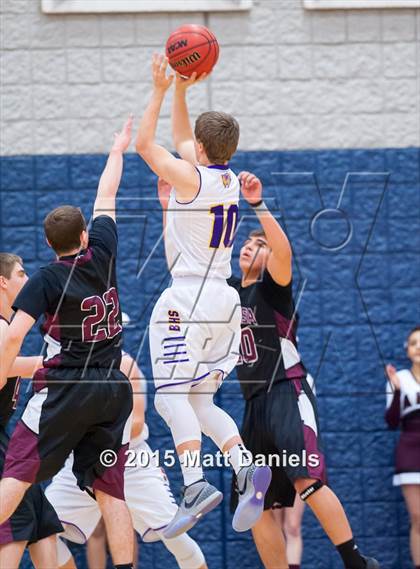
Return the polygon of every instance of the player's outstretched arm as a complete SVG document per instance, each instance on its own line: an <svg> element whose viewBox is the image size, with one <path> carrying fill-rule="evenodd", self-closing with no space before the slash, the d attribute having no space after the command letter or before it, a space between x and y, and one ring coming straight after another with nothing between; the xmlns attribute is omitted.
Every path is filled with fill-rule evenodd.
<svg viewBox="0 0 420 569"><path fill-rule="evenodd" d="M137 364L132 357L127 354L124 354L121 361L120 369L129 379L131 383L133 392L133 406L131 432L131 438L134 438L140 435L143 429L145 421L145 407L144 400L145 396L142 389L142 380L144 377Z"/></svg>
<svg viewBox="0 0 420 569"><path fill-rule="evenodd" d="M264 230L271 252L267 264L267 268L274 281L280 285L285 286L290 283L292 276L292 250L288 239L278 222L265 205L262 196L262 183L255 175L249 172L241 172L238 177L241 183L241 191L245 199L254 209Z"/></svg>
<svg viewBox="0 0 420 569"><path fill-rule="evenodd" d="M32 378L36 372L43 367L43 360L42 356L18 356L13 363L9 372L9 377L14 377L19 376L23 378Z"/></svg>
<svg viewBox="0 0 420 569"><path fill-rule="evenodd" d="M176 189L178 201L190 201L196 196L200 185L200 178L199 174L193 165L186 161L177 159L167 150L155 142L155 135L160 111L165 95L173 80L173 76L166 76L168 61L166 57L154 54L152 63L153 87L152 96L140 122L136 143L136 150L143 159L158 176L163 178Z"/></svg>
<svg viewBox="0 0 420 569"><path fill-rule="evenodd" d="M206 78L207 74L203 73L198 79L195 71L188 80L184 78L178 73L176 74L174 98L173 98L171 122L172 122L172 133L174 145L177 152L183 159L195 165L197 162L195 147L195 137L191 126L186 98L187 89L194 84L202 81Z"/></svg>
<svg viewBox="0 0 420 569"><path fill-rule="evenodd" d="M114 135L114 142L112 147L104 170L101 176L94 206L93 218L103 215L109 215L115 222L116 197L121 179L123 168L123 154L127 149L131 141L133 117L131 115L127 120L121 132Z"/></svg>
<svg viewBox="0 0 420 569"><path fill-rule="evenodd" d="M11 368L21 348L24 338L35 323L36 320L22 310L18 310L11 324L7 327L7 331L3 330L1 331L6 333L2 335L3 339L0 346L1 351L0 366L0 389L2 389L6 384L8 377L13 377Z"/></svg>

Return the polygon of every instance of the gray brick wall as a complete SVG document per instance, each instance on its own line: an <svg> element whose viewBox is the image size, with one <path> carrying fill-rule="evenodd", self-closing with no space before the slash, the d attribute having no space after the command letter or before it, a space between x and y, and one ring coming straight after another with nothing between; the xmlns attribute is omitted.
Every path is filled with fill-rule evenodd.
<svg viewBox="0 0 420 569"><path fill-rule="evenodd" d="M25 154L102 152L107 150L112 133L127 112L142 113L149 93L149 62L152 51L162 48L170 30L185 22L207 23L221 43L221 57L211 79L190 93L193 115L210 107L230 110L239 117L242 128L241 149L262 149L349 147L381 147L418 145L420 141L419 90L420 10L379 10L309 12L304 10L300 0L259 0L249 13L169 14L46 15L41 13L39 0L1 0L1 124L0 153L4 155ZM159 134L159 141L170 146L167 103Z"/></svg>

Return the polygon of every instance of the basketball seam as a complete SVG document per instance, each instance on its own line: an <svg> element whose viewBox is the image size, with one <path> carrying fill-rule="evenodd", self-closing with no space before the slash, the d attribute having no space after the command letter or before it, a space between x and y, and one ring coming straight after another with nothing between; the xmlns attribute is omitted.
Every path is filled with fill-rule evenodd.
<svg viewBox="0 0 420 569"><path fill-rule="evenodd" d="M194 48L189 47L181 51L177 52L176 57L181 55L191 50L192 49L196 49L203 46L208 45L211 47L212 44L217 43L217 39L213 39L211 40L208 39L204 42L194 46ZM169 55L167 54L168 57L170 61L175 56Z"/></svg>
<svg viewBox="0 0 420 569"><path fill-rule="evenodd" d="M212 53L212 46L217 45L217 42L209 42L208 45L209 45L209 49L207 54L194 65L189 65L186 70L185 68L184 70L182 66L173 69L178 72L184 71L188 71L192 74L195 70L207 60ZM176 63L177 59L173 59L172 63ZM215 63L217 62L218 56L215 59ZM171 59L169 61L170 65L171 63ZM199 47L201 46L197 46L195 47ZM206 44L201 44L204 45Z"/></svg>

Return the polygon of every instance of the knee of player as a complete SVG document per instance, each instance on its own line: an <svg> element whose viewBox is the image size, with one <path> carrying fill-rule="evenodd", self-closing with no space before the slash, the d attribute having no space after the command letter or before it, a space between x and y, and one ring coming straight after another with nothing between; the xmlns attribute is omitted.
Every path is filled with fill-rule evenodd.
<svg viewBox="0 0 420 569"><path fill-rule="evenodd" d="M302 521L293 519L291 520L286 518L286 519L284 523L284 529L286 536L293 538L300 538L301 536L301 522Z"/></svg>
<svg viewBox="0 0 420 569"><path fill-rule="evenodd" d="M170 407L167 402L165 394L157 391L154 398L154 402L155 408L159 415L164 419L167 424L170 424L172 415Z"/></svg>
<svg viewBox="0 0 420 569"><path fill-rule="evenodd" d="M204 555L199 546L195 541L186 534L183 534L175 538L168 540L162 539L167 549L173 554L176 559L180 569L201 569L206 566L206 563Z"/></svg>

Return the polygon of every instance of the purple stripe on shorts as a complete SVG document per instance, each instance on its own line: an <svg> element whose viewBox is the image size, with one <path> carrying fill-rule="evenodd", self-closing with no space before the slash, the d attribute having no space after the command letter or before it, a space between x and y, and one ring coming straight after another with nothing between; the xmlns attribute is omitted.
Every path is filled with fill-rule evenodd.
<svg viewBox="0 0 420 569"><path fill-rule="evenodd" d="M64 532L63 537L74 543L81 544L83 545L87 542L88 538L82 530L75 523L60 519L60 521L64 528ZM80 537L81 534L83 540L78 540L74 539L76 534ZM66 528L69 528L70 534L68 532ZM77 529L75 534L73 528ZM76 533L80 532L79 534Z"/></svg>
<svg viewBox="0 0 420 569"><path fill-rule="evenodd" d="M10 518L7 520L2 524L0 524L0 545L3 545L14 542L15 540L13 536L13 530L12 532L11 522Z"/></svg>
<svg viewBox="0 0 420 569"><path fill-rule="evenodd" d="M178 340L184 340L185 338L185 336L178 336L176 337L168 337L163 339L163 342L167 341Z"/></svg>
<svg viewBox="0 0 420 569"><path fill-rule="evenodd" d="M21 481L32 483L36 482L36 478L41 463L38 450L38 436L32 431L20 420L16 426L9 443L6 455L3 477L11 477Z"/></svg>
<svg viewBox="0 0 420 569"><path fill-rule="evenodd" d="M105 468L103 475L95 479L92 485L93 490L99 490L109 495L121 500L125 500L124 493L124 473L126 458L126 452L130 444L126 444L121 446L117 454L117 460L115 465L111 467Z"/></svg>
<svg viewBox="0 0 420 569"><path fill-rule="evenodd" d="M182 351L180 352L166 353L163 354L164 357L171 357L181 355L187 354L187 351Z"/></svg>
<svg viewBox="0 0 420 569"><path fill-rule="evenodd" d="M187 359L175 360L163 361L163 364L169 364L178 363L187 362L189 361L188 357Z"/></svg>
<svg viewBox="0 0 420 569"><path fill-rule="evenodd" d="M224 370L218 369L220 368L215 368L199 377L191 380L189 380L178 382L167 384L160 386L156 387L156 391L165 387L169 387L188 384L189 383L195 383L200 381L215 371L217 371L223 374L224 377L225 373ZM194 387L193 385L192 388Z"/></svg>
<svg viewBox="0 0 420 569"><path fill-rule="evenodd" d="M186 343L179 343L181 344L176 344L166 345L165 344L164 349L175 348L179 347L186 346Z"/></svg>

